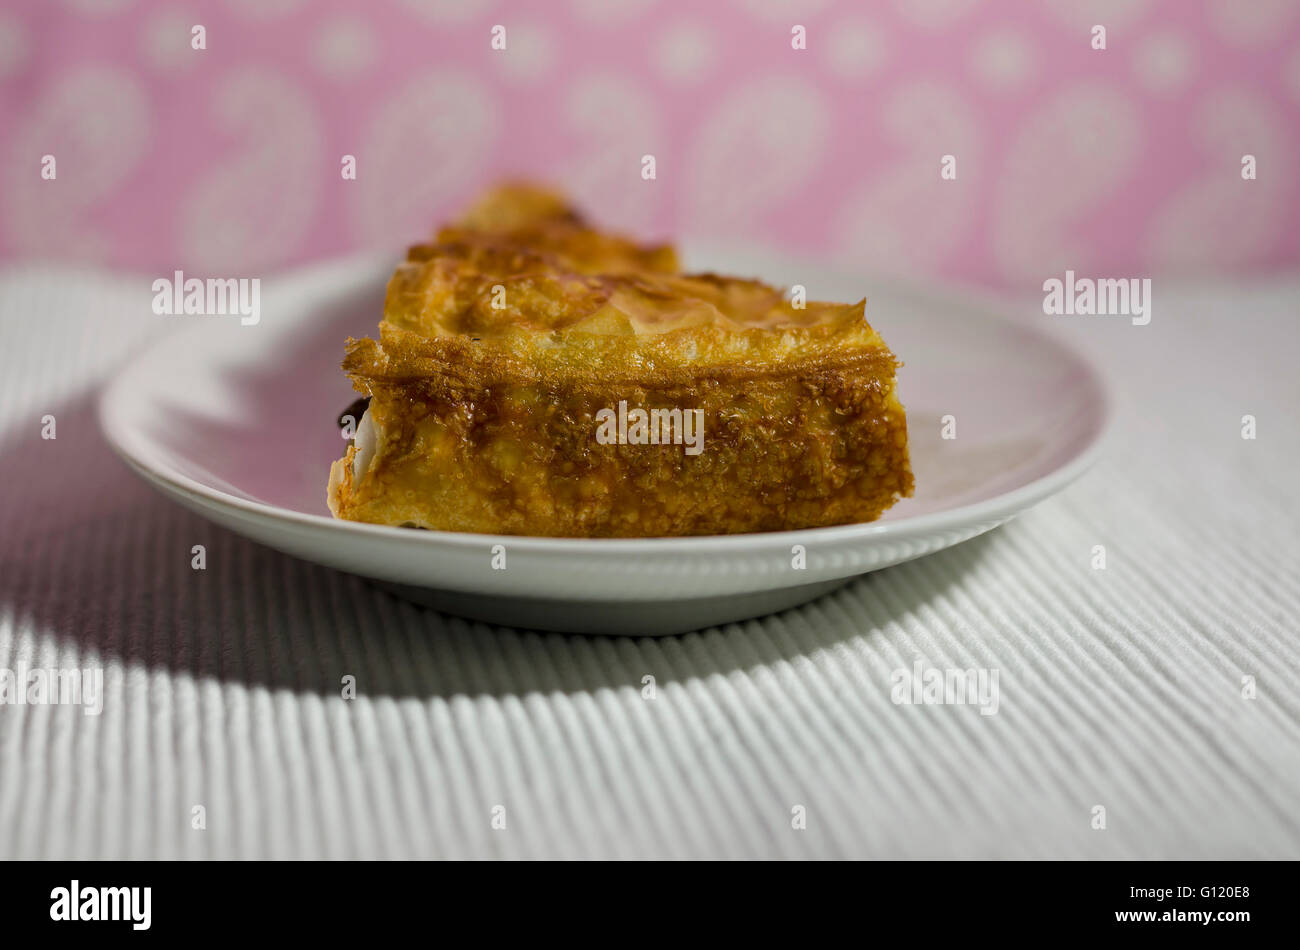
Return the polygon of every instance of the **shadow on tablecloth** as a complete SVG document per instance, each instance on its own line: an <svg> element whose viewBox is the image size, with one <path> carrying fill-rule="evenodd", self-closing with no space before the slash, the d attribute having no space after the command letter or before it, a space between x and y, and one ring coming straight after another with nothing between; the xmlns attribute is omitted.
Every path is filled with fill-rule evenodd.
<svg viewBox="0 0 1300 950"><path fill-rule="evenodd" d="M356 693L373 697L502 696L640 686L646 674L661 683L697 679L810 655L879 629L894 615L911 614L960 578L992 544L989 534L930 557L929 584L891 585L891 595L865 615L860 606L877 585L871 574L805 606L779 615L670 638L593 637L512 630L440 614L388 594L362 579L285 555L215 526L166 499L135 476L112 452L99 432L91 398L47 410L57 417L57 439L42 440L36 419L26 434L0 443L0 482L9 488L0 504L0 608L11 612L19 628L52 633L62 644L143 668L326 697L340 696L344 677L355 677ZM193 545L206 549L206 570L192 569Z"/></svg>

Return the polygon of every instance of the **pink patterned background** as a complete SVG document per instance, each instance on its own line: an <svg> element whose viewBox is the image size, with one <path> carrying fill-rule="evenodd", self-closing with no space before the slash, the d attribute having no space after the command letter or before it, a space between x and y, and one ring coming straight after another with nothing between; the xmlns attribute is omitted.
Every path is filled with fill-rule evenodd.
<svg viewBox="0 0 1300 950"><path fill-rule="evenodd" d="M548 177L566 184L603 222L647 233L756 239L869 267L1028 288L1065 268L1115 275L1271 271L1300 263L1300 0L803 0L556 0L523 3L487 0L179 0L6 0L0 21L0 255L88 260L138 271L255 274L359 248L394 248L417 238L480 186L506 173ZM1090 49L1091 25L1107 26L1108 49ZM957 156L957 181L939 178L943 154ZM642 181L639 160L656 155L658 180ZM1241 156L1256 155L1258 179L1241 179ZM357 181L339 176L343 154L357 157ZM808 49L791 49L793 24L807 27ZM56 156L57 180L39 177L44 154ZM505 25L507 50L491 50L490 30ZM194 23L206 27L206 50L189 47Z"/></svg>

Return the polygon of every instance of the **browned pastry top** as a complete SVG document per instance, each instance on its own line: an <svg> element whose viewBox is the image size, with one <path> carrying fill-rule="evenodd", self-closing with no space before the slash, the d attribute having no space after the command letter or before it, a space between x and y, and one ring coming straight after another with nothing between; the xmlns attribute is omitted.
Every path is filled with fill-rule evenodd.
<svg viewBox="0 0 1300 950"><path fill-rule="evenodd" d="M811 302L796 308L779 289L759 281L706 274L678 274L671 246L645 246L592 229L558 195L532 186L513 185L494 190L455 225L441 230L435 243L414 246L390 282L381 327L384 358L373 345L351 344L348 371L366 374L419 374L421 357L448 357L468 340L505 363L522 361L571 373L634 377L714 366L741 374L833 356L858 359L865 349L889 354L865 318L865 300L852 304Z"/></svg>

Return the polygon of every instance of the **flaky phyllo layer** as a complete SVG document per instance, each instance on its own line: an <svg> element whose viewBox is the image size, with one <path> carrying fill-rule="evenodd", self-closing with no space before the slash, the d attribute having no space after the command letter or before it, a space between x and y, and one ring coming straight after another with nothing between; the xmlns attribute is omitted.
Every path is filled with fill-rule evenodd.
<svg viewBox="0 0 1300 950"><path fill-rule="evenodd" d="M679 272L671 247L641 245L591 229L559 196L518 184L496 190L430 244L414 246L390 282L378 339L349 340L343 367L369 405L347 454L332 467L327 500L337 518L465 532L587 537L644 537L765 531L870 521L912 490L905 416L895 390L896 359L865 319L864 303L791 305L780 290L757 281Z"/></svg>

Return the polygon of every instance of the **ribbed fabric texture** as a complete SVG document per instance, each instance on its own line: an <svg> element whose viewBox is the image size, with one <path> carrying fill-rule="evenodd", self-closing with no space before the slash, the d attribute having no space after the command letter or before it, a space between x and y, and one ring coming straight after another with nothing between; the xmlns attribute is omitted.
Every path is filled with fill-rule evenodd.
<svg viewBox="0 0 1300 950"><path fill-rule="evenodd" d="M99 717L74 706L0 705L0 856L49 858L550 857L1300 857L1300 526L1297 515L1297 284L1179 289L1156 282L1151 326L1106 317L1046 318L1030 300L1022 318L1049 322L1105 366L1120 391L1120 425L1106 460L1080 482L1001 529L953 549L863 578L826 598L778 616L662 640L571 637L496 629L416 608L359 580L261 548L171 504L131 474L103 443L93 413L94 391L119 360L165 328L149 311L149 282L27 267L0 275L3 340L0 410L0 666L102 667L106 697ZM922 667L997 669L1001 694L995 716L968 705L906 705L891 701L891 673ZM192 545L207 546L207 570L190 569ZM57 439L40 438L44 414L57 416ZM1256 417L1257 439L1241 438L1243 415ZM343 676L356 677L356 699L341 698Z"/></svg>

